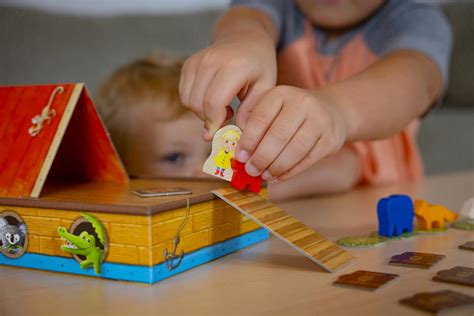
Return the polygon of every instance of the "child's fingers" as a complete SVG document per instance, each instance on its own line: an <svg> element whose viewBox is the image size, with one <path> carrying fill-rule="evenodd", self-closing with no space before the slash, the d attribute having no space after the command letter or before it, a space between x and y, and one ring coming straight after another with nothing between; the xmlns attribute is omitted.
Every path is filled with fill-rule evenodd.
<svg viewBox="0 0 474 316"><path fill-rule="evenodd" d="M249 175L254 176L259 175L262 171L266 170L271 163L277 158L300 128L305 118L300 109L294 106L284 106L279 113L270 126L252 154L249 160L246 164L246 170ZM252 130L253 128L249 120L248 129Z"/></svg>
<svg viewBox="0 0 474 316"><path fill-rule="evenodd" d="M235 69L223 68L218 70L212 80L207 87L203 100L204 108L203 106L206 127L208 131L203 135L206 140L211 140L216 131L225 123L227 111L226 108L231 102L241 88L245 85L246 81L245 73L236 71Z"/></svg>
<svg viewBox="0 0 474 316"><path fill-rule="evenodd" d="M192 88L191 89L189 98L188 103L191 109L198 111L204 118L204 99L205 93L209 84L214 78L217 72L217 68L202 61L197 68Z"/></svg>
<svg viewBox="0 0 474 316"><path fill-rule="evenodd" d="M181 72L179 84L179 92L182 103L186 106L188 105L189 98L192 86L193 86L194 78L197 65L195 60L198 58L196 56L192 56L185 61L182 67Z"/></svg>
<svg viewBox="0 0 474 316"><path fill-rule="evenodd" d="M243 130L244 130L247 122L254 108L262 97L272 88L275 86L275 82L270 78L267 80L261 80L257 81L254 85L250 87L245 96L242 100L237 110L236 121L237 125Z"/></svg>
<svg viewBox="0 0 474 316"><path fill-rule="evenodd" d="M263 173L262 176L265 180L275 179L287 172L306 156L314 147L320 136L320 131L313 125L306 121L305 121L297 132L280 154Z"/></svg>
<svg viewBox="0 0 474 316"><path fill-rule="evenodd" d="M329 137L327 137L323 134L319 140L318 140L313 148L306 157L305 157L293 167L282 175L275 179L274 183L286 181L291 178L307 169L314 164L320 160L326 157L331 151L331 142Z"/></svg>
<svg viewBox="0 0 474 316"><path fill-rule="evenodd" d="M267 130L278 115L283 106L283 99L279 96L275 97L275 93L270 92L265 95L254 109L246 124L246 128L243 132L237 146L236 155L237 160L246 163L264 136Z"/></svg>
<svg viewBox="0 0 474 316"><path fill-rule="evenodd" d="M199 55L195 55L187 59L182 68L180 77L179 88L179 92L181 100L184 106L190 109L204 121L204 114L201 108L193 108L189 103L190 96L191 92L194 82L196 74L198 63L200 59Z"/></svg>

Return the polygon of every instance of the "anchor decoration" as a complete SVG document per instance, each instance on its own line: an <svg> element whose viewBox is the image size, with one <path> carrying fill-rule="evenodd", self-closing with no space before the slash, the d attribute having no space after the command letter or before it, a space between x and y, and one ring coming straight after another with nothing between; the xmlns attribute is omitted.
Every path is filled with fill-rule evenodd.
<svg viewBox="0 0 474 316"><path fill-rule="evenodd" d="M173 249L172 253L168 253L168 249L166 248L165 247L164 254L165 260L165 264L168 270L171 271L177 268L181 263L184 257L184 252L182 249L180 254L176 255L177 248L180 242L180 240L179 236L176 236L173 241Z"/></svg>
<svg viewBox="0 0 474 316"><path fill-rule="evenodd" d="M171 254L166 247L163 253L165 259L164 261L166 266L169 271L176 269L181 263L184 257L184 250L181 250L181 254L177 255L177 249L180 242L180 234L182 230L187 223L189 219L190 207L189 199L187 199L187 209L185 217L183 221L178 228L177 232L173 240L173 248Z"/></svg>
<svg viewBox="0 0 474 316"><path fill-rule="evenodd" d="M59 93L64 93L64 87L59 86L55 88L50 96L48 103L42 110L41 113L33 117L31 121L32 121L33 125L28 129L28 133L33 137L37 136L41 132L44 127L45 123L49 124L52 118L57 115L55 109L51 109L51 105L55 97Z"/></svg>

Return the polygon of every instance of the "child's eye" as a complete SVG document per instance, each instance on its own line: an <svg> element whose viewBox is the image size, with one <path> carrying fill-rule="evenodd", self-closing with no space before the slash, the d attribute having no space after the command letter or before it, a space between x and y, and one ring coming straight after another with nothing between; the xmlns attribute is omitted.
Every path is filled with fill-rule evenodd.
<svg viewBox="0 0 474 316"><path fill-rule="evenodd" d="M167 163L173 164L177 164L182 162L183 161L185 157L184 154L180 153L171 153L166 155L161 159L161 160Z"/></svg>

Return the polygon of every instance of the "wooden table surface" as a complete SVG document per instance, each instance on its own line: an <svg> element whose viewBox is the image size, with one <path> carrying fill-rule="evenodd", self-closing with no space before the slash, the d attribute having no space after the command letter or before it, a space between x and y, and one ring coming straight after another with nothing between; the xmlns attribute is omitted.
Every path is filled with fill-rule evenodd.
<svg viewBox="0 0 474 316"><path fill-rule="evenodd" d="M474 295L472 287L435 282L431 280L437 271L458 265L474 267L474 252L457 249L458 245L474 238L474 232L451 229L447 232L431 235L417 236L407 240L394 240L380 246L362 249L348 249L356 258L355 263L335 274L323 272L314 264L274 237L258 245L248 248L153 285L129 283L30 270L0 267L0 316L19 315L134 315L203 314L236 315L256 314L273 315L422 315L426 313L399 304L398 300L418 292L449 289ZM464 200L474 195L474 171L437 176L426 179L423 183L360 189L346 194L298 200L279 204L287 211L330 239L335 240L341 236L366 234L377 229L376 204L381 197L396 193L403 193L447 206L456 211L460 209ZM332 286L339 275L353 272L359 269L399 274L400 278L375 292ZM416 251L443 254L447 257L429 270L391 266L387 264L390 257L406 251ZM448 313L458 315L474 315L474 308L470 307Z"/></svg>

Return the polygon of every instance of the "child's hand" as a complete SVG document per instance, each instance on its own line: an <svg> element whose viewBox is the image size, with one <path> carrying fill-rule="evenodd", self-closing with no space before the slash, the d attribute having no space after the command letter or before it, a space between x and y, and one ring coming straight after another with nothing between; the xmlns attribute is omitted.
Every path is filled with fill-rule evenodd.
<svg viewBox="0 0 474 316"><path fill-rule="evenodd" d="M253 176L261 174L263 179L273 182L278 182L286 180L305 170L320 160L340 149L346 140L346 122L339 107L324 94L288 86L279 86L274 88L261 98L251 114L238 144L236 159L246 163L246 172Z"/></svg>
<svg viewBox="0 0 474 316"><path fill-rule="evenodd" d="M182 69L179 88L182 103L202 119L205 123L204 139L211 140L214 134L233 113L227 109L234 97L238 96L241 101L237 114L236 121L239 126L243 128L254 106L265 92L275 86L276 80L276 61L274 44L271 39L260 34L250 35L245 33L245 36L237 36L221 39L209 47L190 57L185 63Z"/></svg>

